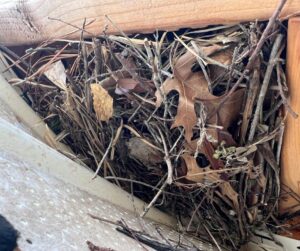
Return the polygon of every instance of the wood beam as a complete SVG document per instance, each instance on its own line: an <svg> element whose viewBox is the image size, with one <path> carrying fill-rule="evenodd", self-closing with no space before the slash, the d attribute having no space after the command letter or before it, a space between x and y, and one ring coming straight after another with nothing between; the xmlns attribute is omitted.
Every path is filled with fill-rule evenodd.
<svg viewBox="0 0 300 251"><path fill-rule="evenodd" d="M0 42L9 45L14 45L36 43L48 39L65 36L74 39L79 38L80 34L77 27L82 27L85 17L87 24L93 22L85 28L89 33L85 33L86 36L96 35L101 34L104 29L108 25L107 29L108 33L116 33L119 31L105 18L105 14L123 31L127 33L142 32L150 32L157 29L162 30L175 30L179 28L192 27L199 27L214 24L229 24L253 20L266 20L271 16L279 1L277 0L266 0L262 1L254 0L143 0L86 0L82 1L74 0L2 0L0 3ZM300 0L288 0L281 15L286 16L300 11Z"/></svg>
<svg viewBox="0 0 300 251"><path fill-rule="evenodd" d="M300 205L296 198L300 196L300 118L295 119L289 114L287 114L287 118L284 138L282 151L281 166L281 182L283 195L280 201L280 211L282 214L287 212L292 213L300 210ZM293 110L300 116L300 18L292 18L289 20L288 29L287 54L287 75L290 97L290 104ZM288 236L300 240L300 228L298 227L292 231L292 236ZM289 223L295 226L300 224L300 216L290 221ZM290 188L294 195L285 194L287 190L286 187Z"/></svg>

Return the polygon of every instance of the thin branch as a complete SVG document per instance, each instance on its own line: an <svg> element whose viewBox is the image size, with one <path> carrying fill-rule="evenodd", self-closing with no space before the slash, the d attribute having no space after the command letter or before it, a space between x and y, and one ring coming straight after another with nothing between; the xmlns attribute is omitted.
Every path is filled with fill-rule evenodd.
<svg viewBox="0 0 300 251"><path fill-rule="evenodd" d="M238 80L233 86L218 106L218 108L213 111L209 117L210 119L228 99L236 90L242 82L247 76L249 72L250 69L252 69L253 65L261 50L266 40L268 39L269 35L273 29L274 24L281 12L287 0L281 0L278 6L273 14L269 20L268 24L261 37L255 49L251 55L246 67L242 74Z"/></svg>
<svg viewBox="0 0 300 251"><path fill-rule="evenodd" d="M92 178L93 179L95 179L97 177L100 170L111 148L113 143L113 137L111 137L111 139L110 143L105 152L101 160L98 165L94 175Z"/></svg>
<svg viewBox="0 0 300 251"><path fill-rule="evenodd" d="M252 142L254 137L259 118L260 112L261 112L263 108L263 104L265 97L269 84L272 72L274 67L277 62L277 53L280 47L283 36L282 34L278 34L276 38L272 49L269 61L261 89L259 95L257 102L257 104L250 130L248 139L251 143Z"/></svg>

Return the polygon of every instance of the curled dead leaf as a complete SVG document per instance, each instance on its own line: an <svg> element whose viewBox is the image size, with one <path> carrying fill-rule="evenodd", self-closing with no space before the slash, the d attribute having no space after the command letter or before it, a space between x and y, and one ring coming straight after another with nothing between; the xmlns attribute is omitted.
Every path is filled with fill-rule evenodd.
<svg viewBox="0 0 300 251"><path fill-rule="evenodd" d="M231 135L231 134L226 131L217 129L218 128L210 128L206 129L206 136L201 143L199 138L191 141L192 142L186 142L185 146L185 150L191 154L192 155L196 154L194 153L196 152L201 153L205 155L210 164L212 169L220 169L224 167L224 163L221 160L214 158L215 148L218 146L219 142L225 142L225 145L229 146L233 146L236 145L236 144ZM209 137L213 139L213 141L209 141L207 138Z"/></svg>
<svg viewBox="0 0 300 251"><path fill-rule="evenodd" d="M109 94L101 85L97 84L91 84L90 87L91 87L91 91L93 98L93 106L96 113L97 119L100 121L107 121L112 117L113 113L113 99Z"/></svg>
<svg viewBox="0 0 300 251"><path fill-rule="evenodd" d="M187 154L183 154L182 157L185 163L184 164L186 168L186 171L185 178L190 181L198 183L198 182L202 183L204 178L204 170L199 167L197 163L195 158L186 153Z"/></svg>
<svg viewBox="0 0 300 251"><path fill-rule="evenodd" d="M182 157L184 161L183 165L186 167L186 173L184 176L184 178L190 181L198 183L203 183L207 184L208 183L210 184L215 183L219 183L221 180L218 173L213 170L208 166L203 168L199 167L198 163L194 157L187 153L186 153L182 155Z"/></svg>
<svg viewBox="0 0 300 251"><path fill-rule="evenodd" d="M188 142L190 142L193 134L193 128L197 123L197 117L195 111L195 101L198 100L202 102L208 113L215 111L219 104L223 98L223 96L219 97L212 95L209 91L207 82L203 73L201 72L192 72L192 68L196 61L196 56L188 50L185 54L178 58L174 65L174 78L166 80L161 87L161 90L157 90L155 94L156 96L156 106L159 107L163 101L163 97L161 96L160 91L167 95L170 91L174 90L179 93L179 101L176 116L172 128L182 126L185 130L185 137ZM240 110L242 103L244 90L237 90L227 101L207 122L222 126L226 130L236 117ZM226 52L219 53L211 57L216 61L223 64L229 64L231 60L232 54L225 51ZM203 54L207 56L218 51L221 47L217 45L202 48ZM220 75L220 69L216 68L215 73Z"/></svg>
<svg viewBox="0 0 300 251"><path fill-rule="evenodd" d="M229 199L231 200L236 211L239 211L239 207L238 194L233 188L229 182L222 179L220 174L216 172L208 167L204 168L200 168L197 163L195 158L186 153L182 155L183 160L186 167L186 175L184 176L187 180L198 183L212 184L213 183L218 186L223 196L225 196Z"/></svg>
<svg viewBox="0 0 300 251"><path fill-rule="evenodd" d="M233 93L221 107L218 107L222 99L223 101L224 96L221 96L214 99L208 100L200 100L204 105L207 110L207 114L210 114L216 111L214 115L207 121L210 124L218 125L223 127L223 130L227 130L230 125L236 120L238 116L241 111L243 99L243 96L245 92L244 89L240 89Z"/></svg>
<svg viewBox="0 0 300 251"><path fill-rule="evenodd" d="M142 139L137 137L133 137L127 142L127 146L129 151L129 156L134 158L140 161L145 165L147 166L151 166L156 165L164 161L164 156L161 152L145 143Z"/></svg>
<svg viewBox="0 0 300 251"><path fill-rule="evenodd" d="M45 75L51 82L62 90L66 91L67 86L66 85L66 81L67 77L65 72L65 68L61 60L51 64L44 73Z"/></svg>

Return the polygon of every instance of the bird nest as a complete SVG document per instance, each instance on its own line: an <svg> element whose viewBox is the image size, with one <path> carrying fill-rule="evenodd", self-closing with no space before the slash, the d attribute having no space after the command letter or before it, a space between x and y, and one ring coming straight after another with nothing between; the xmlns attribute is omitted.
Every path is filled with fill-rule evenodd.
<svg viewBox="0 0 300 251"><path fill-rule="evenodd" d="M11 84L20 86L25 99L57 135L56 140L68 144L75 154L74 158L101 176L149 203L142 216L153 206L157 207L177 217L183 227L181 231L206 239L216 245L237 249L251 237L257 230L266 229L276 232L283 221L278 214L278 202L280 195L279 166L285 115L282 108L296 116L288 105L285 67L285 26L281 23L254 22L228 26L216 26L193 30L186 29L176 32L156 32L152 34L128 36L124 34L119 36L103 34L96 38L77 41L60 39L45 42L34 48L27 49L23 56L15 60L8 50L5 54L18 74L19 79L12 79Z"/></svg>

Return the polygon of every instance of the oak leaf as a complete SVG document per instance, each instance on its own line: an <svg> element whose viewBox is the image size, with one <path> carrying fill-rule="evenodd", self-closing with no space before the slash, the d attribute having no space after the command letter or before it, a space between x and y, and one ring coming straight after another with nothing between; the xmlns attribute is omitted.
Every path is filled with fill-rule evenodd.
<svg viewBox="0 0 300 251"><path fill-rule="evenodd" d="M180 169L185 169L186 175L185 173L184 178L190 181L198 183L207 183L211 184L214 183L218 183L222 181L222 179L220 179L219 174L216 172L211 172L214 170L210 168L210 164L206 167L199 167L199 166L194 156L192 156L188 153L184 153L181 157L182 157L184 161L183 165Z"/></svg>
<svg viewBox="0 0 300 251"><path fill-rule="evenodd" d="M184 177L188 180L191 181L198 183L203 183L204 179L204 175L205 173L204 168L200 168L197 163L195 158L187 153L186 153L181 156L182 157L184 161L184 165L186 169L186 173Z"/></svg>
<svg viewBox="0 0 300 251"><path fill-rule="evenodd" d="M215 184L220 190L222 195L228 197L226 198L230 199L236 211L239 211L239 207L238 194L233 188L229 182L224 180L220 177L220 174L213 170L209 167L201 168L199 167L195 158L186 153L182 155L182 157L184 161L184 165L186 166L186 175L184 176L187 180L198 183L207 184L207 183L211 184Z"/></svg>
<svg viewBox="0 0 300 251"><path fill-rule="evenodd" d="M242 108L243 98L245 92L244 89L239 89L233 93L221 107L219 107L220 102L223 100L225 94L222 96L209 100L201 100L204 105L206 109L207 114L211 114L215 112L214 116L213 116L206 122L208 123L221 126L223 127L223 129L221 129L226 131L231 124L236 120Z"/></svg>
<svg viewBox="0 0 300 251"><path fill-rule="evenodd" d="M207 113L210 113L216 111L214 115L206 122L222 126L226 130L236 117L236 115L240 112L244 90L237 90L220 108L218 106L220 102L224 97L223 96L217 97L210 93L208 88L208 84L203 73L201 72L192 72L192 68L196 61L196 56L188 50L187 52L178 58L174 65L174 78L170 78L165 81L160 88L162 90L157 90L155 94L156 98L156 106L159 107L163 101L163 97L160 92L166 95L173 90L177 91L179 94L179 101L176 116L171 128L182 126L185 130L185 138L189 143L193 135L193 129L197 122L197 116L195 112L195 101L198 100L203 103ZM211 57L216 61L223 64L229 64L232 56L230 51L223 51ZM223 47L216 45L202 48L202 53L207 56L220 50ZM220 74L220 67L216 67L215 72L216 74Z"/></svg>
<svg viewBox="0 0 300 251"><path fill-rule="evenodd" d="M96 113L96 116L99 121L107 121L112 117L113 113L113 99L109 94L101 85L97 84L91 84L90 87L91 87L91 91L93 98L93 106Z"/></svg>
<svg viewBox="0 0 300 251"><path fill-rule="evenodd" d="M220 169L224 167L224 163L221 160L214 158L215 149L219 144L221 142L225 142L226 147L227 146L234 146L237 144L236 143L229 132L215 128L210 128L206 129L206 135L207 135L200 143L200 139L198 138L189 142L185 142L185 151L193 155L197 152L197 153L201 153L205 155L210 164L212 169ZM209 141L208 137L214 140L212 141L214 142Z"/></svg>

